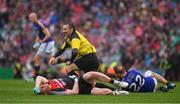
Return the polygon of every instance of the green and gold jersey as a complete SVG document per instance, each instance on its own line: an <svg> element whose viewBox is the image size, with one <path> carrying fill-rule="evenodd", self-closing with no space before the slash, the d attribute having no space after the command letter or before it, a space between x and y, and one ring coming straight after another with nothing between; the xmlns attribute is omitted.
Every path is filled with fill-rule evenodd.
<svg viewBox="0 0 180 104"><path fill-rule="evenodd" d="M78 53L77 58L78 58L87 54L92 53L96 53L96 50L94 46L90 44L86 38L80 33L77 31L76 31L70 36L72 37L67 38L63 45L62 44L61 49L65 50L63 49L70 47L73 49L77 49L78 51Z"/></svg>

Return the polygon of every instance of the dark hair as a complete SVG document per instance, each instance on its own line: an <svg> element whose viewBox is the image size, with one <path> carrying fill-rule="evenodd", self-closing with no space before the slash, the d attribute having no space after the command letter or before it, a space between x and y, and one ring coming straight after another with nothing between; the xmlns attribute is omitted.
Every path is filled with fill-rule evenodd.
<svg viewBox="0 0 180 104"><path fill-rule="evenodd" d="M120 64L117 65L112 68L114 69L115 73L120 74L124 74L125 70L126 71L124 67ZM120 66L121 66L121 69L117 68Z"/></svg>
<svg viewBox="0 0 180 104"><path fill-rule="evenodd" d="M75 26L73 22L66 22L63 24L69 25L70 28L73 28L74 32L75 30Z"/></svg>

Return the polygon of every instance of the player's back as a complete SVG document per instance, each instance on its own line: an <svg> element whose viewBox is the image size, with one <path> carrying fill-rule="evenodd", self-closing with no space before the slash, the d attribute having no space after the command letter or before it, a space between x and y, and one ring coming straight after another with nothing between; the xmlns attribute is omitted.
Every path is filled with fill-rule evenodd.
<svg viewBox="0 0 180 104"><path fill-rule="evenodd" d="M154 91L154 87L155 87L154 81L152 77L149 77L145 78L141 73L136 70L137 69L132 68L132 69L128 71L126 75L123 79L123 81L127 82L129 84L127 88L124 89L132 92L152 92Z"/></svg>

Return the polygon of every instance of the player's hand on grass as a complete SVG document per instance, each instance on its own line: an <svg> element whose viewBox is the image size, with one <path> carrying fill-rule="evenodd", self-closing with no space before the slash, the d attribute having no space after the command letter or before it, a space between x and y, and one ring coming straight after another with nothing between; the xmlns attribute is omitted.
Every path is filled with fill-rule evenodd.
<svg viewBox="0 0 180 104"><path fill-rule="evenodd" d="M35 93L33 94L37 94L36 95L40 93L40 91L39 87L34 87L33 92Z"/></svg>
<svg viewBox="0 0 180 104"><path fill-rule="evenodd" d="M40 47L40 43L38 42L36 42L33 46L33 48L38 49Z"/></svg>

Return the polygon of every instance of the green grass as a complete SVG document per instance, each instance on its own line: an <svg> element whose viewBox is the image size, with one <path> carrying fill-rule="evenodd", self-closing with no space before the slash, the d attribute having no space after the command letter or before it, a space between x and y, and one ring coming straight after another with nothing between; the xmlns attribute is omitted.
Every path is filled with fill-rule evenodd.
<svg viewBox="0 0 180 104"><path fill-rule="evenodd" d="M41 95L37 96L33 94L32 90L34 85L33 83L29 83L25 81L21 80L0 80L0 103L62 103L87 103L106 103L110 104L111 103L180 103L180 83L176 83L177 85L175 89L170 91L171 92L163 93L159 92L153 93L130 93L129 95L125 96L120 96L106 95L102 96L88 95L69 95L65 96L45 95Z"/></svg>

